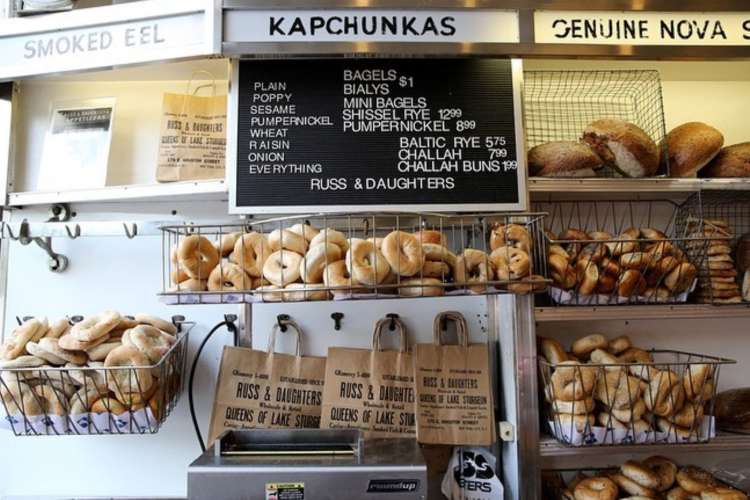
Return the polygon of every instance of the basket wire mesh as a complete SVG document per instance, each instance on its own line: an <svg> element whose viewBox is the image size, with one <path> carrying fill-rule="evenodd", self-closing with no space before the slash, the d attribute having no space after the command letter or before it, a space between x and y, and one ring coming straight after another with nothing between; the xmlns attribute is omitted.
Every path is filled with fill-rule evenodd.
<svg viewBox="0 0 750 500"><path fill-rule="evenodd" d="M668 200L633 200L581 201L573 200L535 203L534 210L543 210L549 214L545 221L545 236L547 244L548 271L553 281L549 291L552 302L557 305L583 306L598 305L655 304L686 302L689 293L695 285L695 275L705 255L709 240L689 234L675 223L678 205Z"/></svg>
<svg viewBox="0 0 750 500"><path fill-rule="evenodd" d="M542 229L543 213L452 215L430 214L358 214L294 216L254 222L250 224L188 225L163 226L163 252L162 299L168 303L289 302L312 300L436 296L447 295L507 293L530 293L544 290L547 284ZM197 237L206 245L212 244L222 256L213 259L205 269L194 265L191 276L186 272L186 240ZM228 242L223 251L219 249L223 239ZM252 249L244 242L252 242Z"/></svg>
<svg viewBox="0 0 750 500"><path fill-rule="evenodd" d="M589 446L596 445L682 443L708 442L714 433L713 407L718 385L721 366L736 363L730 359L672 350L650 350L651 362L615 363L551 363L540 356L539 366L550 431L555 438L562 443L574 446Z"/></svg>
<svg viewBox="0 0 750 500"><path fill-rule="evenodd" d="M582 137L584 129L591 123L601 118L617 118L637 125L659 145L666 135L661 84L658 70L613 70L609 71L524 71L524 110L528 148L552 141L577 141ZM597 175L618 178L618 172L604 167ZM663 165L658 175L668 174L666 150L661 150Z"/></svg>
<svg viewBox="0 0 750 500"><path fill-rule="evenodd" d="M178 329L175 342L157 363L145 366L115 367L66 366L62 367L8 368L0 369L0 401L5 425L17 436L69 435L138 434L156 433L177 404L182 388L186 359L188 334L194 323L185 321L176 316L173 320Z"/></svg>
<svg viewBox="0 0 750 500"><path fill-rule="evenodd" d="M701 259L698 277L700 293L695 297L698 302L718 305L735 304L750 301L750 232L750 197L744 192L724 192L703 191L691 195L678 209L676 223L679 230L686 234L706 237L708 244L705 258ZM696 253L696 249L688 247L688 253Z"/></svg>

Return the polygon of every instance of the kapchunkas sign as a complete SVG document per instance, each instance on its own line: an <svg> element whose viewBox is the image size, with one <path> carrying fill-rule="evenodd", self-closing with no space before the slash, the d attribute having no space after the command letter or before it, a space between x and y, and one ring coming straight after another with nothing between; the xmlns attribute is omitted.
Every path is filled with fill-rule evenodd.
<svg viewBox="0 0 750 500"><path fill-rule="evenodd" d="M564 44L614 45L698 46L750 46L750 13L733 13L646 12L583 11L534 11L535 43Z"/></svg>
<svg viewBox="0 0 750 500"><path fill-rule="evenodd" d="M58 72L78 70L210 54L214 52L213 21L207 8L213 4L208 0L186 0L179 2L165 2L154 0L132 4L86 9L36 18L7 19L0 28L0 52L2 59L0 66L0 79L6 79Z"/></svg>
<svg viewBox="0 0 750 500"><path fill-rule="evenodd" d="M383 10L369 9L301 10L239 10L226 12L224 22L224 41L229 43L298 42L444 42L467 43L519 43L518 12L506 10L490 10L480 9L443 11L429 10Z"/></svg>

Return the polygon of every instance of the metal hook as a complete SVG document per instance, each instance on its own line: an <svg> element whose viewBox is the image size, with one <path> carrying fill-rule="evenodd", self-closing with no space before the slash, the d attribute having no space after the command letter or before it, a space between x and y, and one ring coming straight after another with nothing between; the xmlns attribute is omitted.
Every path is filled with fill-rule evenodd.
<svg viewBox="0 0 750 500"><path fill-rule="evenodd" d="M126 236L128 239L132 239L137 236L138 232L137 224L135 223L132 224L132 231L129 229L127 223L123 222L123 226Z"/></svg>
<svg viewBox="0 0 750 500"><path fill-rule="evenodd" d="M395 313L390 313L386 314L386 317L390 319L389 328L390 331L395 331L396 327L396 320L399 319L399 315Z"/></svg>
<svg viewBox="0 0 750 500"><path fill-rule="evenodd" d="M339 312L335 312L331 314L331 317L334 321L334 329L337 331L341 330L341 320L343 319L344 315L343 313Z"/></svg>
<svg viewBox="0 0 750 500"><path fill-rule="evenodd" d="M74 323L73 324L81 322L84 319L83 316L79 315L74 315L70 317L70 322Z"/></svg>
<svg viewBox="0 0 750 500"><path fill-rule="evenodd" d="M6 230L8 234L10 239L14 241L18 241L19 237L14 234L13 232L10 224L4 224L3 226L5 230Z"/></svg>
<svg viewBox="0 0 750 500"><path fill-rule="evenodd" d="M277 316L277 323L281 332L285 332L287 331L287 327L286 322L290 321L290 316L287 314L280 314L278 315Z"/></svg>
<svg viewBox="0 0 750 500"><path fill-rule="evenodd" d="M79 237L80 237L81 233L80 225L79 224L75 224L75 230L71 232L69 225L65 225L65 228L69 238L74 240L75 239Z"/></svg>

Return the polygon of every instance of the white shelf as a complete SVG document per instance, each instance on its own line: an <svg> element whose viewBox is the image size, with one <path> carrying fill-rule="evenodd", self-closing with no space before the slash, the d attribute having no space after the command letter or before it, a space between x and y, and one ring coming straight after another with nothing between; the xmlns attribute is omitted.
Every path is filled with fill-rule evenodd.
<svg viewBox="0 0 750 500"><path fill-rule="evenodd" d="M225 200L228 194L226 185L223 179L204 181L187 181L157 184L110 186L101 188L42 192L17 192L9 194L8 206L17 207L35 205L47 205L61 203L110 202L142 200L163 201L183 199L185 201L200 201L204 200L215 201Z"/></svg>
<svg viewBox="0 0 750 500"><path fill-rule="evenodd" d="M0 68L0 81L72 71L81 71L133 64L216 55L220 52L220 11L213 0L145 0L137 3L96 7L51 14L0 20L0 52L3 56L3 64Z"/></svg>
<svg viewBox="0 0 750 500"><path fill-rule="evenodd" d="M565 321L657 319L714 318L750 317L750 303L734 305L686 304L665 305L583 306L547 306L535 308L535 321L540 322Z"/></svg>
<svg viewBox="0 0 750 500"><path fill-rule="evenodd" d="M750 178L713 178L709 179L689 178L646 178L638 179L616 178L583 178L579 179L532 177L528 179L528 186L531 193L625 193L637 195L641 193L690 193L702 190L750 190Z"/></svg>

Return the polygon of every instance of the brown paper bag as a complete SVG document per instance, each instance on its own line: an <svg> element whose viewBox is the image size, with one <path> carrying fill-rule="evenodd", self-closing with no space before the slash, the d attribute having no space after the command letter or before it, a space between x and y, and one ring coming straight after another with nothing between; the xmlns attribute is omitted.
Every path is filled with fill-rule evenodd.
<svg viewBox="0 0 750 500"><path fill-rule="evenodd" d="M490 445L494 439L494 421L492 391L490 383L488 346L484 343L469 344L465 318L459 312L444 312L436 317L434 323L434 344L417 344L415 354L415 370L417 397L417 438L420 443L462 445ZM444 319L456 322L459 345L442 345L442 325Z"/></svg>
<svg viewBox="0 0 750 500"><path fill-rule="evenodd" d="M214 94L210 96L199 96L188 92L193 78L187 84L186 94L165 93L163 99L161 128L156 177L158 182L225 178L226 123L227 117L227 95L216 96L216 83L205 85L212 87Z"/></svg>
<svg viewBox="0 0 750 500"><path fill-rule="evenodd" d="M412 355L407 352L407 339L404 325L399 320L390 318L377 321L372 340L372 350L329 347L323 398L323 408L321 416L321 428L358 428L365 432L365 438L386 437L414 437L416 430L414 408L415 399ZM381 346L381 336L393 322L400 346L398 351L382 351Z"/></svg>
<svg viewBox="0 0 750 500"><path fill-rule="evenodd" d="M322 357L308 357L300 355L302 332L294 321L281 322L296 335L296 353L292 355L274 352L275 340L279 325L275 325L269 337L268 351L263 351L226 346L223 353L209 432L210 444L226 429L279 428L318 428L320 423L322 392L325 373L326 359Z"/></svg>

